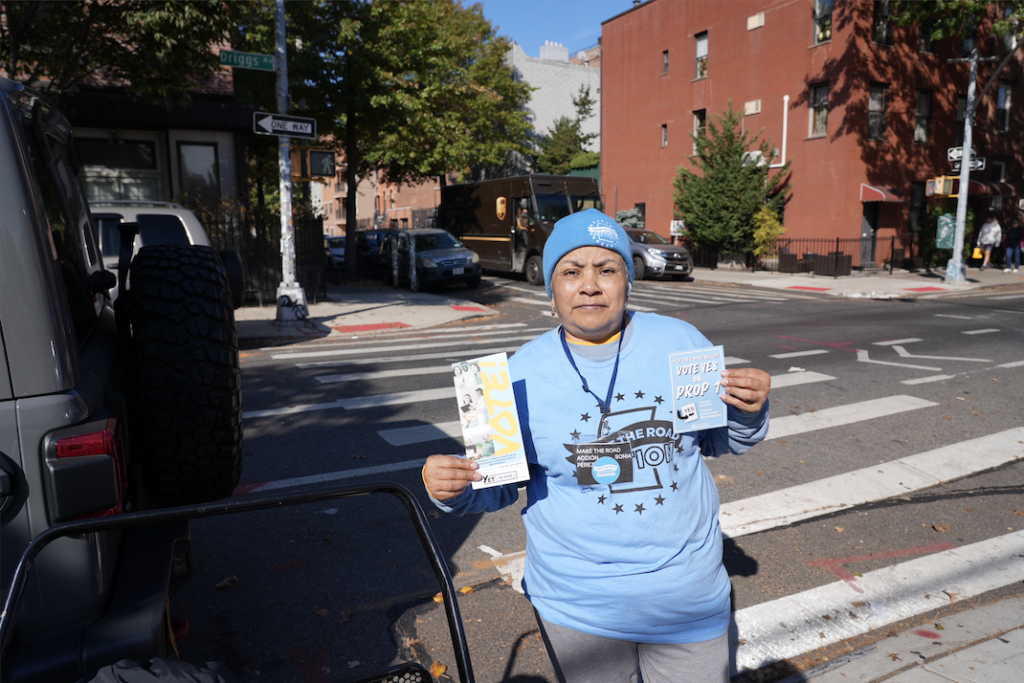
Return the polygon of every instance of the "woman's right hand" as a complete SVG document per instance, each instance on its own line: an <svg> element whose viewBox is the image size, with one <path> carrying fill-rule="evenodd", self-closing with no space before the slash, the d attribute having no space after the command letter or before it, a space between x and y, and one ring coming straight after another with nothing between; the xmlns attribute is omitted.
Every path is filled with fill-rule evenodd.
<svg viewBox="0 0 1024 683"><path fill-rule="evenodd" d="M481 475L476 471L479 466L476 461L449 455L433 455L428 457L422 471L423 480L429 494L440 502L459 496L473 481L480 481Z"/></svg>

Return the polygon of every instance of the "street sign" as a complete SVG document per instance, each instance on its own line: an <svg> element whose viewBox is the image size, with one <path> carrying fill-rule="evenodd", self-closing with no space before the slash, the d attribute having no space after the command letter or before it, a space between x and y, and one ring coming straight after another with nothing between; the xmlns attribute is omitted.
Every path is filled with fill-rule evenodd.
<svg viewBox="0 0 1024 683"><path fill-rule="evenodd" d="M963 147L952 147L947 149L947 160L952 162L961 160L963 157ZM971 151L971 157L977 157L977 152L976 148L972 146Z"/></svg>
<svg viewBox="0 0 1024 683"><path fill-rule="evenodd" d="M975 157L970 160L970 171L980 171L986 169L986 158L982 157ZM958 160L952 162L952 166L951 171L954 173L958 173L961 171L962 161Z"/></svg>
<svg viewBox="0 0 1024 683"><path fill-rule="evenodd" d="M235 68L240 68L265 71L275 71L275 60L273 55L269 55L223 50L219 53L219 62L221 66L229 66Z"/></svg>
<svg viewBox="0 0 1024 683"><path fill-rule="evenodd" d="M317 127L315 119L288 116L277 114L254 112L253 117L253 131L257 134L315 139L317 138Z"/></svg>
<svg viewBox="0 0 1024 683"><path fill-rule="evenodd" d="M939 217L937 225L936 248L941 249L952 249L954 244L955 228L955 216L949 212Z"/></svg>

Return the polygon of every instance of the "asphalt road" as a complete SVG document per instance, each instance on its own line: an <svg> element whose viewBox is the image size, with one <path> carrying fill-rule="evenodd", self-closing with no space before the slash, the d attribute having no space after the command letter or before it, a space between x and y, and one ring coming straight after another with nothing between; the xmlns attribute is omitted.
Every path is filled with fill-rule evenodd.
<svg viewBox="0 0 1024 683"><path fill-rule="evenodd" d="M761 367L773 376L770 438L743 456L707 460L722 497L726 563L734 584L734 657L740 680L775 680L877 639L902 623L937 623L959 609L1024 590L1024 563L1017 554L1024 529L1024 289L987 291L920 301L847 299L688 282L635 285L631 305L689 321L725 350L731 366ZM459 452L454 398L449 363L515 347L555 326L541 289L491 276L472 297L495 307L498 314L424 331L247 350L243 357L245 468L240 496L307 486L391 480L410 488L423 504L456 580L477 681L553 682L529 604L513 587L526 543L517 505L479 518L454 518L435 511L422 492L418 466L429 453ZM224 661L246 680L319 682L365 676L402 661L447 665L443 679L458 680L435 582L403 507L390 496L375 495L195 522L196 577L172 602L172 614L189 619L191 632L182 644L185 659Z"/></svg>

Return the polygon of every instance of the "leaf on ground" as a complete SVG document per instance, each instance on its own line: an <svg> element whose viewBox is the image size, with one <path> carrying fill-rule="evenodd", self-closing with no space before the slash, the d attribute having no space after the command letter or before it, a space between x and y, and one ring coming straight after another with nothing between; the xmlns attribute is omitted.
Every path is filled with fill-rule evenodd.
<svg viewBox="0 0 1024 683"><path fill-rule="evenodd" d="M1013 509L1013 514L1015 515L1024 517L1024 511L1023 511L1019 509L1015 509L1014 511Z"/></svg>
<svg viewBox="0 0 1024 683"><path fill-rule="evenodd" d="M323 617L327 615L328 613L328 609L324 608L323 609L319 609L314 611L314 614L318 617Z"/></svg>
<svg viewBox="0 0 1024 683"><path fill-rule="evenodd" d="M474 588L470 586L464 586L458 591L461 593L465 595L469 594L474 592Z"/></svg>
<svg viewBox="0 0 1024 683"><path fill-rule="evenodd" d="M947 523L937 523L930 525L933 529L942 533L948 533L950 529L950 525Z"/></svg>
<svg viewBox="0 0 1024 683"><path fill-rule="evenodd" d="M756 476L760 476L762 475L762 471L758 469L755 472Z"/></svg>
<svg viewBox="0 0 1024 683"><path fill-rule="evenodd" d="M861 572L857 571L854 572L855 576L856 576L860 578L863 578L863 574ZM856 604L855 602L854 604Z"/></svg>
<svg viewBox="0 0 1024 683"><path fill-rule="evenodd" d="M405 641L405 645L407 648L411 648L418 644L419 644L423 641L420 639L410 637L406 637Z"/></svg>
<svg viewBox="0 0 1024 683"><path fill-rule="evenodd" d="M444 599L442 594L443 593L439 592L433 598L434 602L439 603L443 603Z"/></svg>
<svg viewBox="0 0 1024 683"><path fill-rule="evenodd" d="M937 622L934 625L936 630L945 630L943 625L941 623Z"/></svg>
<svg viewBox="0 0 1024 683"><path fill-rule="evenodd" d="M446 673L447 667L439 662L440 661L435 661L430 667L430 673L434 678L438 678Z"/></svg>
<svg viewBox="0 0 1024 683"><path fill-rule="evenodd" d="M361 666L361 662L357 661L348 661L347 664L349 668L355 668Z"/></svg>
<svg viewBox="0 0 1024 683"><path fill-rule="evenodd" d="M231 589L236 587L239 585L239 581L237 577L232 575L225 578L214 586L217 589Z"/></svg>
<svg viewBox="0 0 1024 683"><path fill-rule="evenodd" d="M865 606L866 603L862 601L854 601L850 604L855 607L861 607Z"/></svg>
<svg viewBox="0 0 1024 683"><path fill-rule="evenodd" d="M949 598L951 603L956 601L957 597L958 597L958 593L951 592L946 590L943 590L943 594L944 592Z"/></svg>
<svg viewBox="0 0 1024 683"><path fill-rule="evenodd" d="M354 613L352 609L347 609L342 612L340 617L339 624L345 624L350 620Z"/></svg>
<svg viewBox="0 0 1024 683"><path fill-rule="evenodd" d="M834 528L837 532L841 533L845 531L844 527L835 526Z"/></svg>
<svg viewBox="0 0 1024 683"><path fill-rule="evenodd" d="M893 662L898 661L902 661L900 657L899 658L898 653L888 653L888 654Z"/></svg>
<svg viewBox="0 0 1024 683"><path fill-rule="evenodd" d="M951 420L951 418L947 416L943 415L942 418L946 420Z"/></svg>

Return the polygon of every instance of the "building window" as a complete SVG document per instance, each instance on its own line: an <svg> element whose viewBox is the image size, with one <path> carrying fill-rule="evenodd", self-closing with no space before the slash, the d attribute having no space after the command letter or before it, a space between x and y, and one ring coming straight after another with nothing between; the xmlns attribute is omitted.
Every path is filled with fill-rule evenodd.
<svg viewBox="0 0 1024 683"><path fill-rule="evenodd" d="M992 179L997 182L1006 182L1006 160L994 160L992 166Z"/></svg>
<svg viewBox="0 0 1024 683"><path fill-rule="evenodd" d="M643 221L646 217L646 205L645 201L640 203L635 203L634 208L639 214Z"/></svg>
<svg viewBox="0 0 1024 683"><path fill-rule="evenodd" d="M811 89L810 103L811 109L811 115L810 132L811 136L824 136L827 132L828 102L828 83L813 85Z"/></svg>
<svg viewBox="0 0 1024 683"><path fill-rule="evenodd" d="M914 143L925 144L929 142L930 138L930 127L932 103L932 91L924 90L918 90L917 94L915 112Z"/></svg>
<svg viewBox="0 0 1024 683"><path fill-rule="evenodd" d="M962 45L962 54L968 54L976 47L976 26L970 24L964 27L967 35L963 40Z"/></svg>
<svg viewBox="0 0 1024 683"><path fill-rule="evenodd" d="M910 190L910 200L908 228L911 233L917 232L926 219L926 183L922 182L912 182Z"/></svg>
<svg viewBox="0 0 1024 683"><path fill-rule="evenodd" d="M967 97L962 95L958 95L957 100L957 123L955 133L955 146L962 146L964 139L964 128L966 117Z"/></svg>
<svg viewBox="0 0 1024 683"><path fill-rule="evenodd" d="M701 109L693 112L694 121L693 128L693 133L695 137L703 138L706 134L706 110ZM695 141L693 152L695 155L697 152L697 146Z"/></svg>
<svg viewBox="0 0 1024 683"><path fill-rule="evenodd" d="M996 97L996 130L999 132L1007 132L1009 127L1011 95L1011 87L1008 85L999 85Z"/></svg>
<svg viewBox="0 0 1024 683"><path fill-rule="evenodd" d="M919 27L920 33L919 51L923 53L934 53L933 38L932 40L935 24L935 20L927 20L929 21L922 22Z"/></svg>
<svg viewBox="0 0 1024 683"><path fill-rule="evenodd" d="M889 0L875 0L874 4L873 19L873 40L876 44L887 45L891 44L890 43Z"/></svg>
<svg viewBox="0 0 1024 683"><path fill-rule="evenodd" d="M178 142L178 159L180 192L210 208L216 207L221 199L217 147L216 143L196 143Z"/></svg>
<svg viewBox="0 0 1024 683"><path fill-rule="evenodd" d="M831 40L832 24L833 0L815 0L814 15L814 45Z"/></svg>
<svg viewBox="0 0 1024 683"><path fill-rule="evenodd" d="M707 74L708 48L708 37L707 32L695 35L696 43L696 50L695 54L696 58L695 75L695 79L705 78Z"/></svg>
<svg viewBox="0 0 1024 683"><path fill-rule="evenodd" d="M667 147L668 137L667 124L661 124L661 147Z"/></svg>
<svg viewBox="0 0 1024 683"><path fill-rule="evenodd" d="M667 74L669 71L669 51L665 49L662 53L663 59L663 74Z"/></svg>
<svg viewBox="0 0 1024 683"><path fill-rule="evenodd" d="M869 91L868 114L868 136L872 139L881 139L885 137L886 123L887 86L883 84L872 84Z"/></svg>

